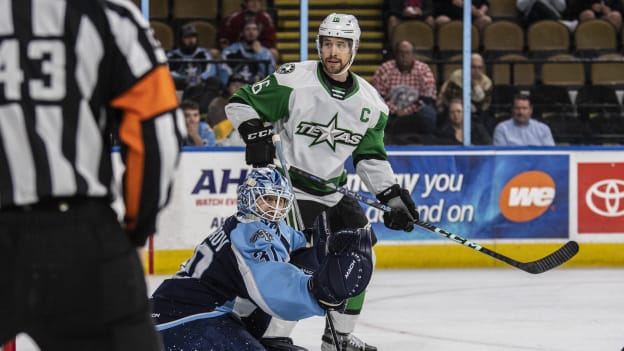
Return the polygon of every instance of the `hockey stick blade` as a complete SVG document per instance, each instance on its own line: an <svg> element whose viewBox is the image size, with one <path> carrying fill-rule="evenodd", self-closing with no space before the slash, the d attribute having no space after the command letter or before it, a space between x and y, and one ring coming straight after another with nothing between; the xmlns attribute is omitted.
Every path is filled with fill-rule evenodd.
<svg viewBox="0 0 624 351"><path fill-rule="evenodd" d="M533 274L539 274L552 269L568 261L578 253L579 249L578 243L574 241L569 241L552 253L540 259L529 262L521 262L513 259L482 246L458 235L454 234L429 223L422 221L416 221L415 224L423 228L477 251L524 271ZM288 169L294 173L316 182L334 190L385 212L390 212L392 208L376 200L332 183L298 168L292 166Z"/></svg>
<svg viewBox="0 0 624 351"><path fill-rule="evenodd" d="M539 274L552 269L568 261L578 253L579 247L575 241L569 241L552 253L540 259L529 262L521 262L484 247L460 236L447 231L429 223L417 220L416 224L421 227L435 233L475 250L529 273L534 274Z"/></svg>
<svg viewBox="0 0 624 351"><path fill-rule="evenodd" d="M538 274L548 271L568 261L578 253L579 249L578 243L574 241L569 241L561 247L547 256L532 262L520 263L519 268L529 273Z"/></svg>

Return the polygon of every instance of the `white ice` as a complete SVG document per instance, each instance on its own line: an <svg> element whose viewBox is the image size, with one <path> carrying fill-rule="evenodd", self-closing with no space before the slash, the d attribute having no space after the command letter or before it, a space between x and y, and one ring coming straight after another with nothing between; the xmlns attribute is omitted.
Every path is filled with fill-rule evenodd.
<svg viewBox="0 0 624 351"><path fill-rule="evenodd" d="M364 308L355 332L360 338L384 351L448 351L452 350L471 351L510 351L527 350L550 351L620 351L624 346L624 269L566 269L560 268L538 275L533 275L514 269L442 269L420 270L377 270L369 288ZM312 351L320 350L320 339L325 319L318 317L302 321L297 326L292 336L296 343ZM20 335L17 341L17 351L33 351L38 350L27 337ZM147 279L151 291L165 276L152 276Z"/></svg>

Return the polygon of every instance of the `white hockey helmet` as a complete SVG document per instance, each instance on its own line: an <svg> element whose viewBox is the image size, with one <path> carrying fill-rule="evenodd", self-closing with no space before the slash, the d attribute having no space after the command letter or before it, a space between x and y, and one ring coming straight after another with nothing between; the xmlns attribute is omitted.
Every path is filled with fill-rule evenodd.
<svg viewBox="0 0 624 351"><path fill-rule="evenodd" d="M316 44L319 57L322 59L321 54L321 37L325 36L343 38L351 40L351 58L348 65L343 72L349 69L355 58L357 50L359 46L361 31L356 17L352 15L348 14L331 13L321 22L316 39Z"/></svg>

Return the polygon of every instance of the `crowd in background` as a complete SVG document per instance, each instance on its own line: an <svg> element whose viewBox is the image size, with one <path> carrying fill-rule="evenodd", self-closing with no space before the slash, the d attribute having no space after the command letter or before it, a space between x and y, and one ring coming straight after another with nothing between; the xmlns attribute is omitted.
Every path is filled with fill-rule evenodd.
<svg viewBox="0 0 624 351"><path fill-rule="evenodd" d="M389 106L390 112L386 129L386 142L390 145L429 144L434 145L463 145L463 120L465 115L471 119L471 145L554 145L553 137L548 126L533 117L533 106L528 95L515 93L508 97L509 109L506 114L513 126L539 124L539 128L514 129L505 124L506 133L529 133L529 135L502 138L501 120L490 110L494 88L493 78L487 76L484 58L476 51L471 56L471 81L470 111L463 111L462 97L463 73L461 69L455 70L444 80L439 81L429 65L415 57L413 44L403 39L388 50L387 60L379 66L371 81ZM243 145L225 116L224 107L229 97L244 84L252 84L274 72L281 59L276 44L277 40L275 19L262 0L244 0L238 10L221 19L215 48L201 47L197 44L199 34L191 23L180 28L175 49L169 51L170 69L184 106L194 105L202 121L187 117L187 127L194 131L194 137L186 140L186 146ZM526 27L539 20L552 19L560 21L573 30L581 22L596 18L604 19L620 31L622 1L518 0L516 4L518 15L517 21ZM383 13L386 42L392 44L391 36L395 27L404 21L422 21L435 29L451 21L462 20L464 0L384 0ZM471 10L473 24L481 31L494 20L487 12L491 3L487 0L472 1ZM529 119L520 116L516 103L525 104Z"/></svg>
<svg viewBox="0 0 624 351"><path fill-rule="evenodd" d="M394 36L396 27L405 22L419 21L428 25L436 36L442 27L451 21L462 21L464 0L427 1L423 0L385 0L383 9L387 59L375 74L374 82L392 109L387 131L389 144L436 144L445 143L438 136L440 128L449 130L449 103L454 100L461 102L463 77L462 70L433 72L434 79L441 78L431 84L431 75L424 66L437 66L432 61L448 59L447 53L441 51L433 53L413 48L419 55L408 59L414 61L411 70L401 68L407 59L409 42L414 42L409 35ZM561 60L576 61L580 59L604 59L608 54L612 54L611 59L620 60L624 59L616 50L611 51L598 49L582 52L578 50L545 51L538 54L520 49L489 51L477 44L476 52L473 40L470 79L471 83L470 108L472 144L517 145L554 145L553 133L560 132L571 139L571 143L593 143L600 138L592 138L597 130L604 131L608 125L596 127L603 121L589 120L586 114L578 114L574 111L566 111L546 121L542 110L544 105L565 104L568 100L572 106L577 97L583 95L583 87L573 85L552 87L541 81L541 63L537 64L536 79L523 86L496 86L493 78L486 76L487 68L481 53L492 63L512 52L516 54L515 60L537 59L550 60L559 55ZM520 35L528 37L529 27L538 22L557 22L566 28L567 36L574 38L575 31L579 25L592 20L599 20L611 26L619 42L621 34L623 4L621 0L606 1L588 0L519 0L512 4L514 8L503 17L496 18L489 12L491 4L501 8L501 0L484 1L477 0L470 2L474 36L485 38L485 28L498 20L515 23L524 33ZM406 95L396 93L406 91L406 85L412 87L412 96L426 95L415 102L420 112L408 114L393 108L393 101ZM423 113L430 104L433 96L437 108L436 131L428 126L415 126L424 122ZM617 136L624 128L623 120L615 118L607 124L616 127L608 137L618 144ZM503 130L516 133L530 131L530 138L500 138ZM394 72L395 89L388 87L388 67L395 65L401 73ZM590 93L594 97L588 102L599 106L603 101L597 98L602 93ZM616 95L614 86L599 86L610 95ZM484 129L490 136L489 140L481 138L474 134ZM554 100L555 91L564 90L564 99ZM520 113L517 103L528 104L526 113ZM498 97L497 110L491 107L494 94ZM591 72L588 68L586 85L591 85ZM515 126L524 125L524 129L509 129L509 122ZM498 107L501 102L509 108L502 113ZM530 121L522 123L526 118L517 115L529 113ZM439 87L437 94L430 94L432 87ZM611 115L622 117L621 108ZM598 110L593 116L607 114ZM534 100L540 104L534 112ZM414 84L405 84L410 80L415 80ZM536 140L546 132L541 141ZM428 84L424 91L421 84ZM575 117L565 121L563 117ZM405 123L411 118L413 123ZM615 104L621 105L617 98ZM508 5L514 2L504 1Z"/></svg>

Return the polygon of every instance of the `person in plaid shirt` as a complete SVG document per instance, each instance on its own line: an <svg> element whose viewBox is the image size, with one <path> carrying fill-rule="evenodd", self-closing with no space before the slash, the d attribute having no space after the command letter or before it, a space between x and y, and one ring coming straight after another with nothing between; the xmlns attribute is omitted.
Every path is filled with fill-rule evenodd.
<svg viewBox="0 0 624 351"><path fill-rule="evenodd" d="M395 59L384 62L375 73L373 79L373 84L388 105L390 113L386 133L390 142L399 144L420 143L420 135L428 135L435 129L437 116L436 107L436 84L435 79L428 65L416 59L413 53L414 47L409 41L405 40L397 43L394 51Z"/></svg>

